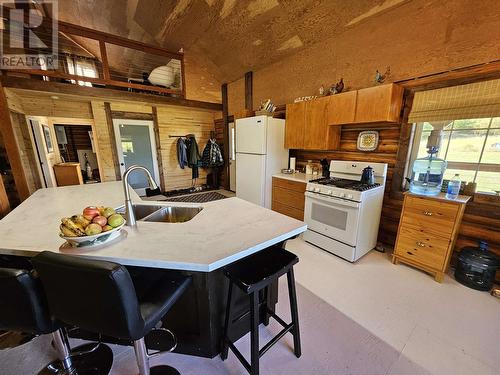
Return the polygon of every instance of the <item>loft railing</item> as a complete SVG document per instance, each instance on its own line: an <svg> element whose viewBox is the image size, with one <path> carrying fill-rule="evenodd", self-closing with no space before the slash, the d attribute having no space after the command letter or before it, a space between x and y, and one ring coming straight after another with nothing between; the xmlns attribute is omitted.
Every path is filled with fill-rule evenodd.
<svg viewBox="0 0 500 375"><path fill-rule="evenodd" d="M163 95L185 97L185 84L184 57L183 53L169 51L163 48L102 32L81 26L63 22L58 22L58 32L59 50L58 57L59 63L57 69L18 69L11 67L2 67L3 72L37 76L44 80L83 84L87 82L86 86L111 87L133 91L148 92ZM77 69L81 65L68 63L72 60L77 61L86 61L95 67L93 77L85 73L85 69ZM43 39L43 32L38 31L38 36ZM37 53L25 48L25 53Z"/></svg>

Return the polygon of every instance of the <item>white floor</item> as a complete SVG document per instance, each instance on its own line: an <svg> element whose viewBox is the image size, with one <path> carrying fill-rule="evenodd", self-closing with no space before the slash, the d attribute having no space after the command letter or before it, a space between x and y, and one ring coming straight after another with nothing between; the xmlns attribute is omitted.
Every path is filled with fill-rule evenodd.
<svg viewBox="0 0 500 375"><path fill-rule="evenodd" d="M287 248L299 256L300 261L296 268L296 278L297 282L401 353L399 360L392 365L391 374L414 374L410 361L433 374L500 374L500 301L486 293L467 288L458 283L451 276L446 276L442 284L435 282L431 276L404 265L392 265L389 255L373 251L353 265L298 239L287 242Z"/></svg>

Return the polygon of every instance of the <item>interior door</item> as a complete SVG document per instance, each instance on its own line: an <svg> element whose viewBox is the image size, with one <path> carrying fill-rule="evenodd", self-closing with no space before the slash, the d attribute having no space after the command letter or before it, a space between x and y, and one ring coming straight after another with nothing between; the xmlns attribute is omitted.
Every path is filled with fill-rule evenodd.
<svg viewBox="0 0 500 375"><path fill-rule="evenodd" d="M235 145L236 135L235 130L236 132L234 121L229 124L229 172L230 186L230 190L234 192L236 191L236 152Z"/></svg>
<svg viewBox="0 0 500 375"><path fill-rule="evenodd" d="M45 144L43 138L42 129L38 120L29 119L29 121L34 142L34 146L39 166L39 171L44 187L54 187L53 179L51 175L50 165L45 149Z"/></svg>
<svg viewBox="0 0 500 375"><path fill-rule="evenodd" d="M129 166L136 165L141 165L148 169L159 186L159 177L154 130L154 126L152 121L114 119L113 121L117 146L117 152L120 165L120 170L122 175ZM149 185L147 178L141 171L133 171L129 177L129 184L138 194L142 196L146 195L145 190Z"/></svg>

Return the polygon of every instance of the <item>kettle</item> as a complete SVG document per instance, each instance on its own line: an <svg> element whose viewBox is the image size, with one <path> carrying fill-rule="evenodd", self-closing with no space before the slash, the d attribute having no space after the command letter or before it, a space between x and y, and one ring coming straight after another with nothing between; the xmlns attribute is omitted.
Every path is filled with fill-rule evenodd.
<svg viewBox="0 0 500 375"><path fill-rule="evenodd" d="M375 179L374 175L373 168L369 166L367 166L367 167L363 169L360 182L364 184L372 185L375 184Z"/></svg>

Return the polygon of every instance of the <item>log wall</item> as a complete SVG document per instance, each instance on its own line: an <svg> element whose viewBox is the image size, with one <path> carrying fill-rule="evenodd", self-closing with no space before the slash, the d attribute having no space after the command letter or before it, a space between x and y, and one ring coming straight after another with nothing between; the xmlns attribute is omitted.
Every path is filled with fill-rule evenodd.
<svg viewBox="0 0 500 375"><path fill-rule="evenodd" d="M379 162L388 163L388 173L378 240L386 244L394 246L402 208L402 200L391 196L392 182L399 144L400 128L399 124L379 126L375 125L357 125L343 126L341 136L341 145L339 151L325 151L291 150L290 155L296 157L298 167L302 167L309 159L316 163L323 158L339 160L348 160L370 162ZM500 256L500 204L480 202L475 197L474 201L468 204L464 215L455 249L455 253L452 259L452 265L455 261L458 251L465 246L477 246L478 240L486 240L489 244L491 250ZM356 140L360 131L378 129L380 138L378 149L373 152L361 152L356 149ZM497 274L497 282L500 282L500 270Z"/></svg>

